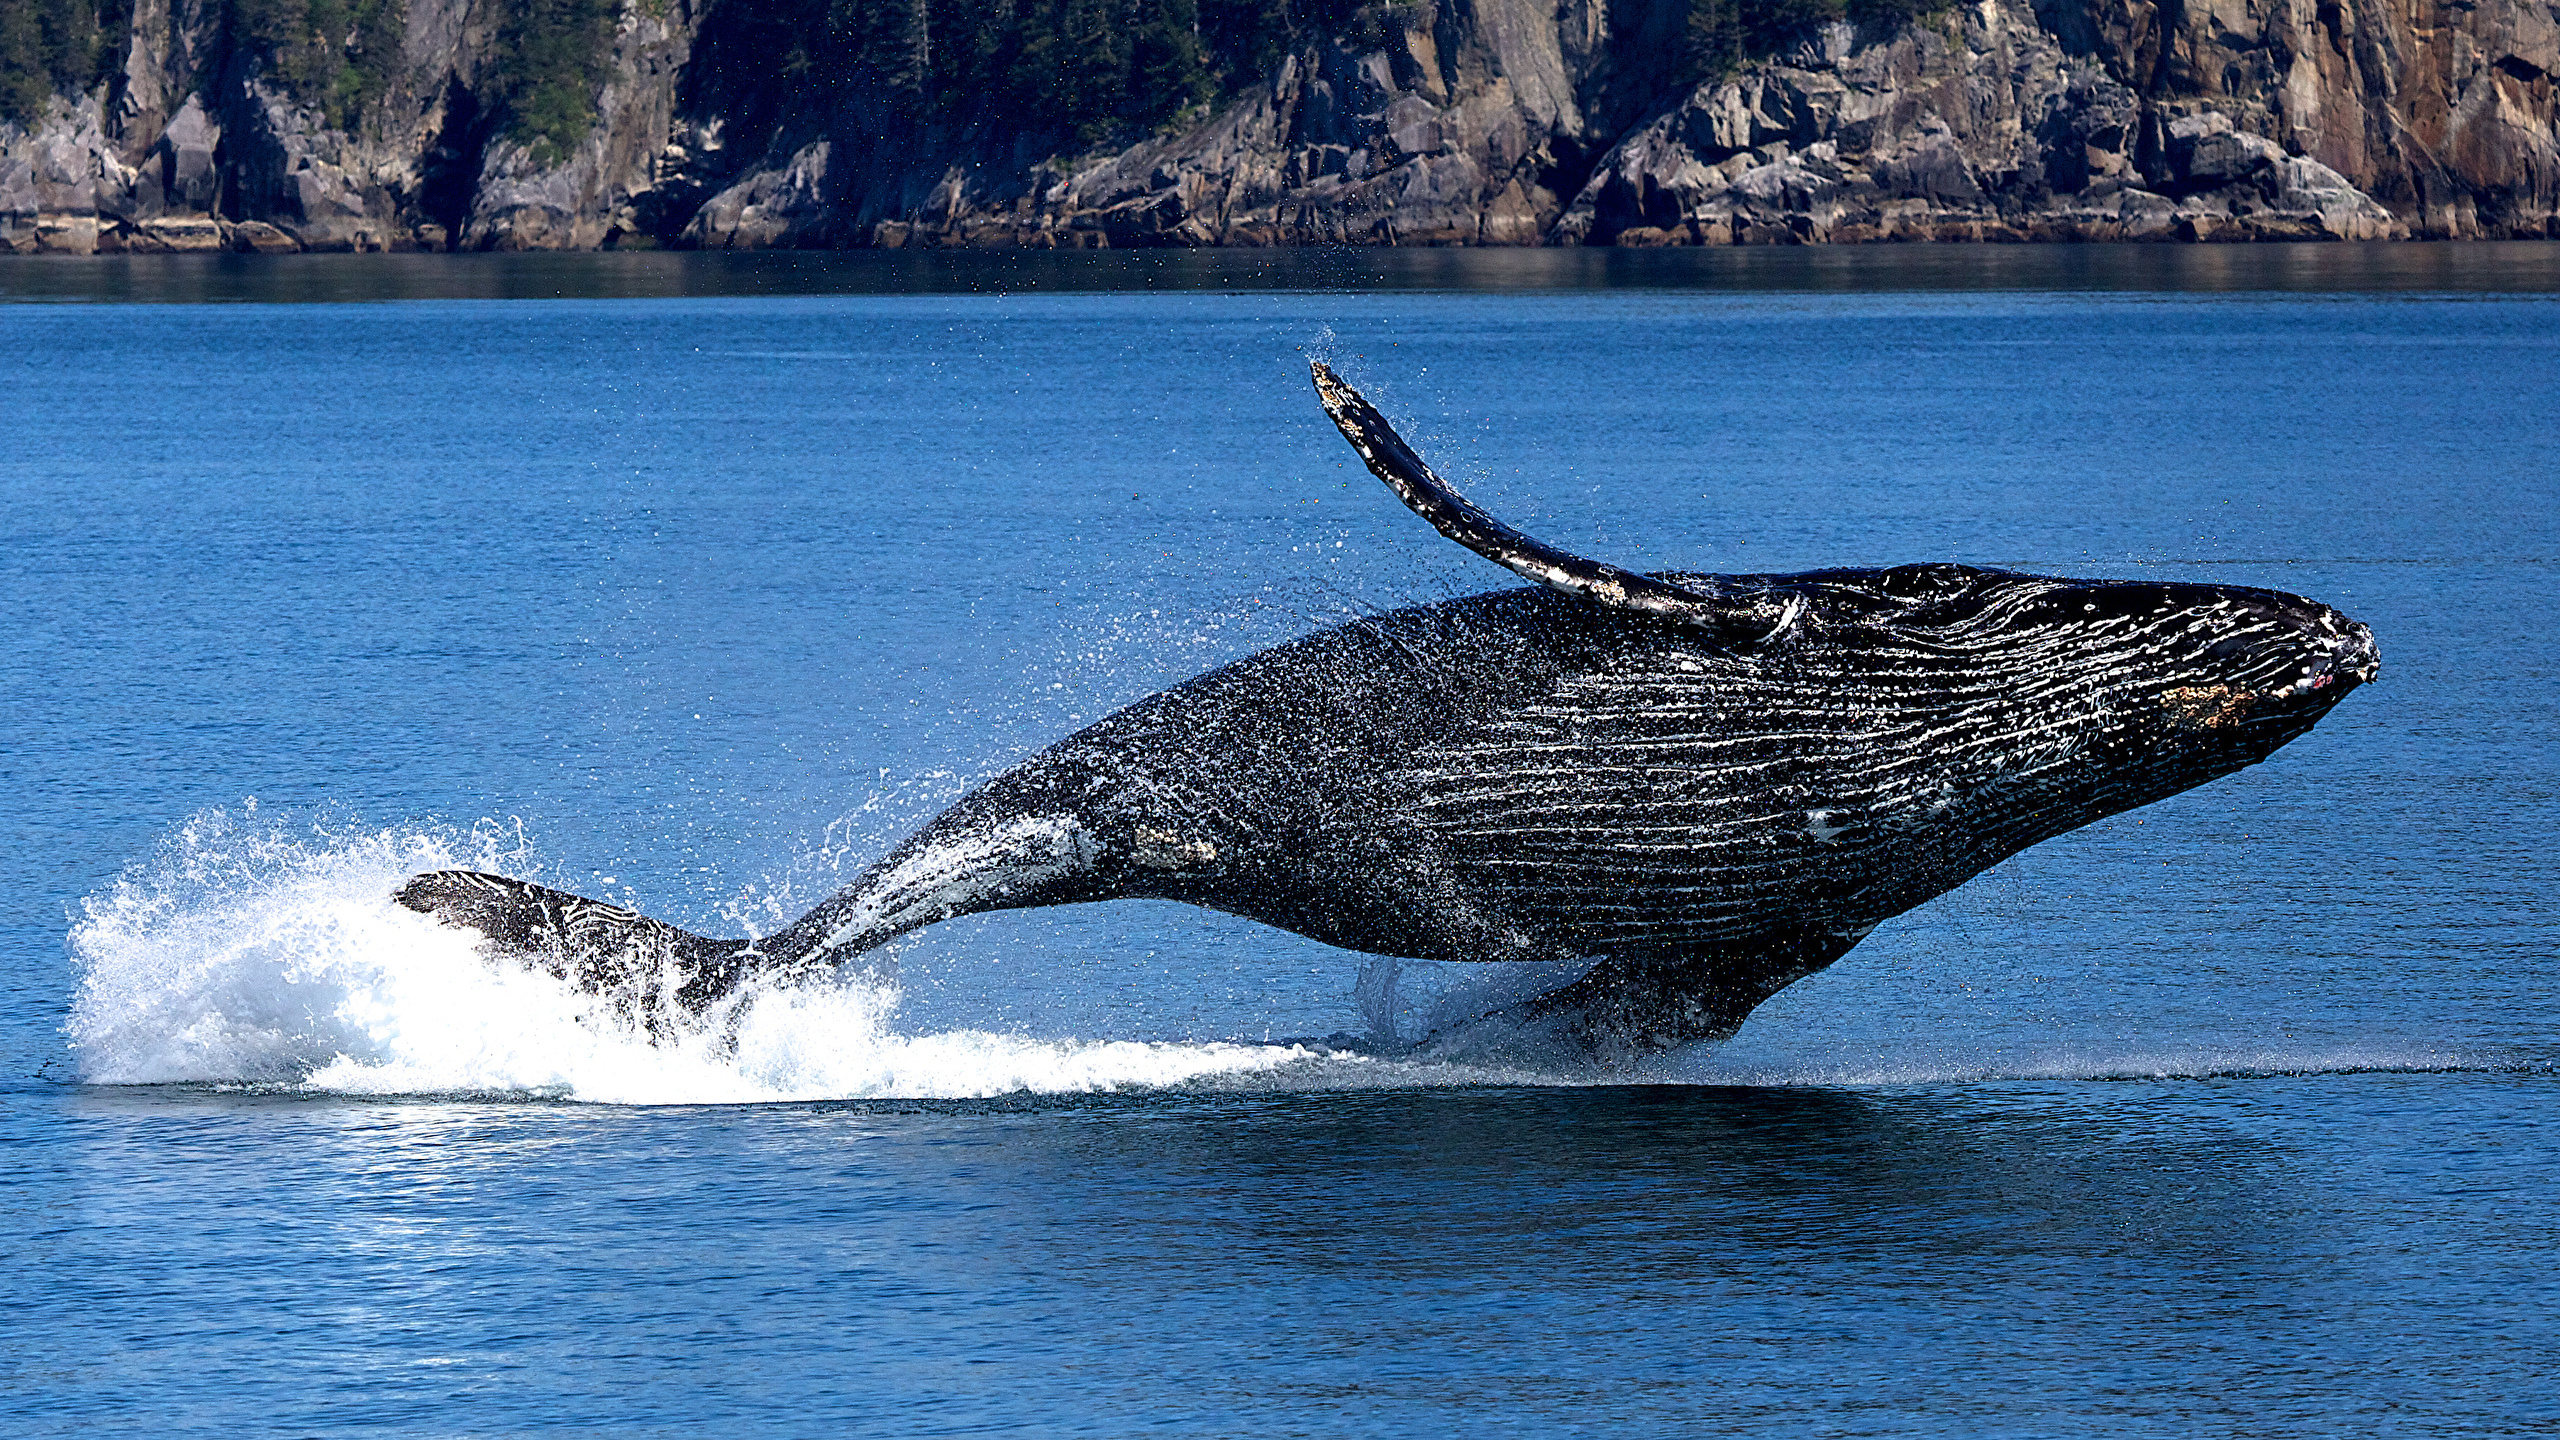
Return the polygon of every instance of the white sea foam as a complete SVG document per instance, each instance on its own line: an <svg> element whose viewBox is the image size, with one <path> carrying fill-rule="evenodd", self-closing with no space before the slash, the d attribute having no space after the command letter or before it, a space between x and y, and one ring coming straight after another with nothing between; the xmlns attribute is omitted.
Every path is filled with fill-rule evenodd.
<svg viewBox="0 0 2560 1440"><path fill-rule="evenodd" d="M846 1098L962 1098L1179 1086L1302 1090L1503 1084L1706 1084L1878 1087L2017 1079L2104 1079L2480 1068L2475 1058L2427 1047L2008 1053L1805 1055L1746 1041L1607 1067L1586 1064L1548 1039L1481 1025L1424 1057L1384 1059L1283 1043L1045 1039L974 1029L901 1034L895 986L859 976L746 992L708 1033L657 1046L558 979L481 957L474 936L392 904L389 894L418 870L469 866L540 878L540 864L519 836L500 829L299 829L217 810L188 821L156 854L86 901L69 939L79 979L67 1032L84 1077L95 1083L268 1084L351 1094L529 1095L621 1104L719 1104ZM1477 968L1409 1013L1423 1030L1446 1026L1556 982L1565 972L1528 966ZM1362 999L1380 1031L1398 1008L1391 980L1380 974Z"/></svg>
<svg viewBox="0 0 2560 1440"><path fill-rule="evenodd" d="M894 1031L895 991L861 979L746 994L719 1033L655 1047L558 979L482 959L473 936L392 904L391 891L417 870L462 866L539 873L520 844L498 831L290 831L214 811L190 821L155 856L85 902L70 943L80 979L67 1031L85 1077L96 1083L272 1083L351 1093L516 1093L618 1103L722 1103L854 1097L967 1097L1022 1092L1081 1092L1252 1076L1316 1063L1310 1051L1291 1045L1041 1040L969 1029L908 1036Z"/></svg>

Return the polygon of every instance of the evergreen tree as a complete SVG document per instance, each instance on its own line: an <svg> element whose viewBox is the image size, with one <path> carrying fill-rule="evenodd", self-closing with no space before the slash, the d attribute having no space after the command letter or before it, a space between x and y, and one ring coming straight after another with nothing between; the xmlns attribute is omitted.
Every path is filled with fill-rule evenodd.
<svg viewBox="0 0 2560 1440"><path fill-rule="evenodd" d="M232 47L258 55L266 62L266 74L294 99L320 108L330 125L352 129L361 122L363 109L386 92L398 68L405 17L405 0L231 0L224 13L225 33Z"/></svg>
<svg viewBox="0 0 2560 1440"><path fill-rule="evenodd" d="M0 0L0 120L28 124L40 117L54 93L77 94L87 90L121 60L127 19L120 3L103 15L94 0Z"/></svg>
<svg viewBox="0 0 2560 1440"><path fill-rule="evenodd" d="M621 11L619 0L501 0L490 86L508 135L526 144L537 164L558 164L594 127L613 36Z"/></svg>
<svg viewBox="0 0 2560 1440"><path fill-rule="evenodd" d="M761 130L788 114L859 114L892 126L1050 128L1078 144L1124 143L1271 74L1290 49L1324 36L1375 44L1430 13L1416 0L940 0L713 0L696 44L687 100ZM1949 0L1686 0L1686 66L1700 79L1779 51L1820 25L1849 14L1863 23L1936 9ZM596 0L506 0L509 4L567 6Z"/></svg>

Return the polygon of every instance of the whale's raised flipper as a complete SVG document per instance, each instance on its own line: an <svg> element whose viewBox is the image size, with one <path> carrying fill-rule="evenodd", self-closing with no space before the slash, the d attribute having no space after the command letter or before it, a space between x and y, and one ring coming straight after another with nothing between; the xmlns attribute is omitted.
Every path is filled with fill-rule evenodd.
<svg viewBox="0 0 2560 1440"><path fill-rule="evenodd" d="M393 895L396 902L452 925L480 931L494 955L527 963L613 1002L616 1008L657 1035L694 1016L736 986L756 960L750 941L702 937L620 906L497 875L462 869L417 874Z"/></svg>
<svg viewBox="0 0 2560 1440"><path fill-rule="evenodd" d="M1735 648L1763 642L1789 626L1801 611L1802 601L1761 591L1699 589L1581 557L1525 535L1478 508L1442 481L1367 400L1320 361L1311 363L1314 384L1325 410L1370 470L1441 534L1530 580L1615 608L1645 614L1708 631Z"/></svg>

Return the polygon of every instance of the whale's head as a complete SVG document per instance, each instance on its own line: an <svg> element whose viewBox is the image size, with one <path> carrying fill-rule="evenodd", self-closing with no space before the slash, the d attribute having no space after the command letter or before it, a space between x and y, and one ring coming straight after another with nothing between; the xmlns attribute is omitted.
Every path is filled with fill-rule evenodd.
<svg viewBox="0 0 2560 1440"><path fill-rule="evenodd" d="M2347 694L2378 676L2378 652L2371 630L2327 605L2283 592L2228 584L2066 579L1952 565L1921 565L1810 576L1816 622L1868 654L1865 662L1945 677L1951 708L1978 711L1982 728L2032 739L2040 729L2069 744L2102 776L2114 808L2143 803L2257 762L2308 730Z"/></svg>

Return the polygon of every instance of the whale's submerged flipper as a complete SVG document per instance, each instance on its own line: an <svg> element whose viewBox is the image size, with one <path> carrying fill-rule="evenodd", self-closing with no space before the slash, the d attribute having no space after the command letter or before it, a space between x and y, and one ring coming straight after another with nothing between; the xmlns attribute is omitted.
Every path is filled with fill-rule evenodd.
<svg viewBox="0 0 2560 1440"><path fill-rule="evenodd" d="M450 924L480 931L492 951L524 962L604 998L656 1035L690 1020L738 984L755 960L750 941L699 936L620 906L497 875L462 869L417 874L393 895L397 903Z"/></svg>

